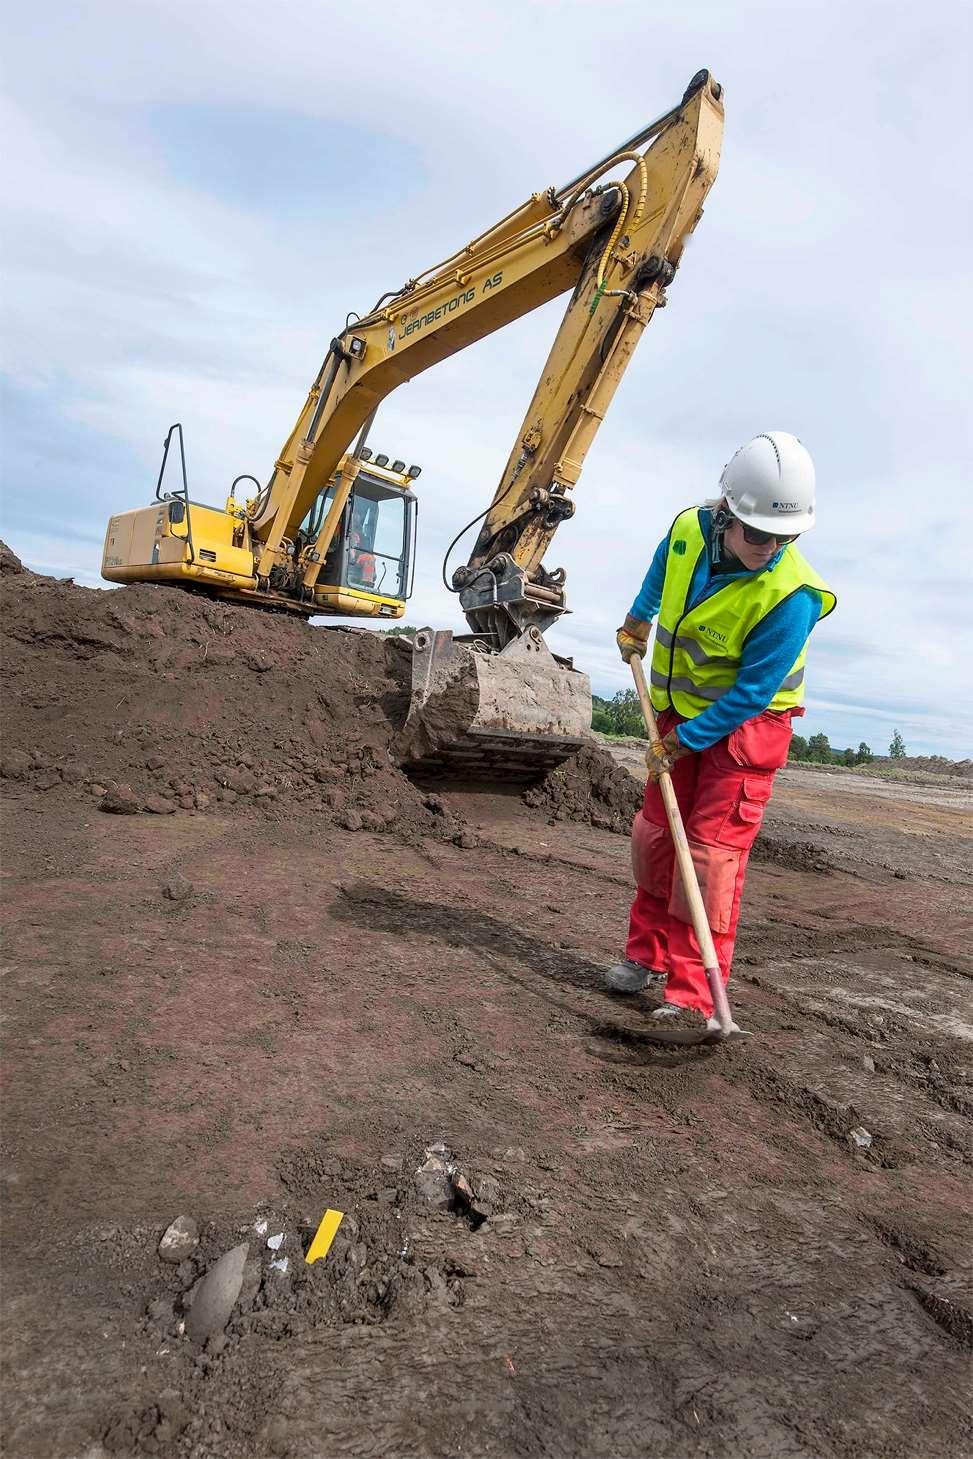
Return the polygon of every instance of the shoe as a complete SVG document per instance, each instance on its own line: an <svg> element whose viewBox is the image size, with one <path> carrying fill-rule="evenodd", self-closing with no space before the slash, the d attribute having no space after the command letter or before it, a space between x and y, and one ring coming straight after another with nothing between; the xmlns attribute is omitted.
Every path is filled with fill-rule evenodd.
<svg viewBox="0 0 973 1459"><path fill-rule="evenodd" d="M664 1002L653 1010L650 1016L653 1020L659 1023L677 1023L682 1026L698 1029L702 1015L695 1010L668 1002Z"/></svg>
<svg viewBox="0 0 973 1459"><path fill-rule="evenodd" d="M654 983L664 983L665 974L649 970L630 960L626 960L617 963L606 970L603 975L605 986L611 991L618 993L636 993L644 990Z"/></svg>

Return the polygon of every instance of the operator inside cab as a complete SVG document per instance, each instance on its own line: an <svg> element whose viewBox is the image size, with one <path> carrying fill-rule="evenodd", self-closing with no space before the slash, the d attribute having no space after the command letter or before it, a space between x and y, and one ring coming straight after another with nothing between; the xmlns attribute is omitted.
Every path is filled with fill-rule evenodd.
<svg viewBox="0 0 973 1459"><path fill-rule="evenodd" d="M652 621L656 629L648 680L662 746L647 751L649 777L642 809L633 823L632 845L636 892L631 910L625 960L605 971L606 986L618 993L635 993L653 987L664 999L650 1016L657 1020L706 1018L709 1033L719 1028L688 905L675 864L674 848L657 779L663 771L671 772L724 982L728 982L750 847L758 834L776 771L786 763L794 718L803 714L806 647L815 624L834 610L837 599L794 544L815 522L815 470L809 453L794 435L768 431L741 447L723 470L719 497L681 512L656 551L640 591L616 636L622 658L645 657Z"/></svg>
<svg viewBox="0 0 973 1459"><path fill-rule="evenodd" d="M354 497L348 543L349 584L374 591L377 575L374 543L378 504L363 498Z"/></svg>

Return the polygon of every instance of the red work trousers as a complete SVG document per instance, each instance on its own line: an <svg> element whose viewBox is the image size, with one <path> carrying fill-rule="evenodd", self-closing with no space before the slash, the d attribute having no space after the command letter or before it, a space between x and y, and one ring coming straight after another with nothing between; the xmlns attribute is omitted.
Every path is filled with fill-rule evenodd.
<svg viewBox="0 0 973 1459"><path fill-rule="evenodd" d="M729 976L749 853L771 795L774 773L785 764L791 737L791 716L801 711L763 712L708 748L675 761L672 776L724 982ZM642 967L667 974L665 1000L711 1016L713 1005L679 872L659 787L649 782L632 830L632 862L637 891L631 910L626 957ZM666 735L681 719L669 710L658 717L659 735Z"/></svg>

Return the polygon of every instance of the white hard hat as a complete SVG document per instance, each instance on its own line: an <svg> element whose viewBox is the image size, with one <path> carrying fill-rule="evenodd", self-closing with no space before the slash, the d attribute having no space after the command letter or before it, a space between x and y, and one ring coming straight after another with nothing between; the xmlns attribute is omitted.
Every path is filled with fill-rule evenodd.
<svg viewBox="0 0 973 1459"><path fill-rule="evenodd" d="M738 450L723 470L720 487L730 509L741 522L762 531L787 535L805 532L814 525L815 489L815 471L811 455L795 436L786 432L774 431L758 435Z"/></svg>

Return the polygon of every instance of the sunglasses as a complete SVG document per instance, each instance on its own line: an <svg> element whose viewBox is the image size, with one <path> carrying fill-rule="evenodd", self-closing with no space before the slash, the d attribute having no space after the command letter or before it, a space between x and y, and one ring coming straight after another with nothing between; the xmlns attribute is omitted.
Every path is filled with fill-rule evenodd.
<svg viewBox="0 0 973 1459"><path fill-rule="evenodd" d="M785 546L797 540L799 533L785 535L768 533L752 527L740 522L738 518L732 519L740 525L745 542L749 545L756 546L764 546L775 541L779 546Z"/></svg>

